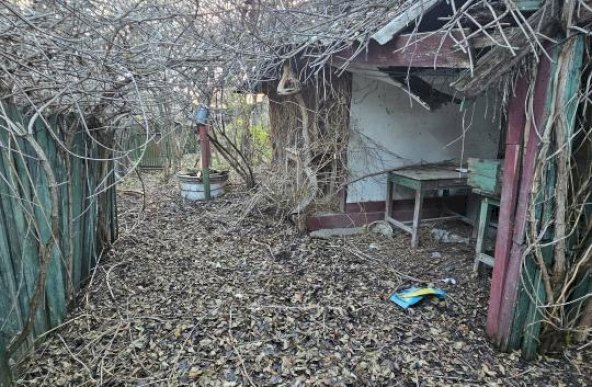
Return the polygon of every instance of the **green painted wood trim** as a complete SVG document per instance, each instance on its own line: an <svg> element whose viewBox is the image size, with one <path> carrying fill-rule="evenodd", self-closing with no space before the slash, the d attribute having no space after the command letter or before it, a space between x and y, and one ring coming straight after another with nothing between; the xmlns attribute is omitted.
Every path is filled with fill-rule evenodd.
<svg viewBox="0 0 592 387"><path fill-rule="evenodd" d="M543 1L541 0L515 0L515 4L517 9L520 11L535 11L541 8Z"/></svg>
<svg viewBox="0 0 592 387"><path fill-rule="evenodd" d="M418 190L421 186L421 182L410 178L398 175L396 175L389 173L388 178L388 180L394 183L399 186L407 187L408 188Z"/></svg>
<svg viewBox="0 0 592 387"><path fill-rule="evenodd" d="M4 345L0 342L0 387L12 387L12 375L10 367L8 361L8 357L6 353Z"/></svg>
<svg viewBox="0 0 592 387"><path fill-rule="evenodd" d="M530 274L534 275L530 289L535 300L534 304L529 297L528 311L524 325L524 334L522 346L523 352L523 357L527 360L532 360L536 358L540 343L540 335L542 326L542 322L544 317L540 307L546 303L547 299L540 269L533 263L534 268ZM550 264L553 258L554 251L552 246L547 246L542 249L545 264Z"/></svg>
<svg viewBox="0 0 592 387"><path fill-rule="evenodd" d="M61 323L66 314L66 302L64 272L62 264L62 256L59 244L59 235L52 235L51 226L49 222L53 205L50 194L49 181L40 165L38 165L35 183L35 190L36 194L30 199L36 203L35 211L39 232L40 242L47 246L53 238L54 239L47 274L45 287L46 305L46 311L50 329ZM37 120L35 124L36 131L35 136L38 143L44 150L48 161L51 165L54 172L58 163L57 159L56 144L51 140L45 125L42 120Z"/></svg>
<svg viewBox="0 0 592 387"><path fill-rule="evenodd" d="M587 301L586 295L592 293L592 269L588 269L581 277L577 283L572 294L569 299L571 301L577 300L568 306L567 310L567 314L568 318L575 320L581 313L582 309ZM568 341L572 339L569 336Z"/></svg>
<svg viewBox="0 0 592 387"><path fill-rule="evenodd" d="M24 320L26 320L29 313L29 304L35 289L38 275L39 249L37 238L36 222L32 222L31 217L36 213L33 205L34 185L34 176L36 169L35 152L21 139L12 142L15 152L3 152L3 154L9 153L4 160L7 173L12 187L10 201L6 203L10 208L4 210L7 217L7 224L12 225L9 229L11 255L14 270L17 275L17 282L23 284L23 291L20 293ZM40 305L36 312L34 327L31 334L35 336L46 331L47 323L44 306L44 300L41 300Z"/></svg>
<svg viewBox="0 0 592 387"><path fill-rule="evenodd" d="M22 306L21 297L19 297L18 288L17 277L13 267L10 251L10 247L8 237L8 228L5 222L7 218L1 202L7 198L8 191L6 185L0 183L0 346L3 345L2 341L3 337L12 337L22 329L23 325ZM0 175L5 176L2 157L0 157Z"/></svg>
<svg viewBox="0 0 592 387"><path fill-rule="evenodd" d="M45 292L36 314L34 327L21 347L11 354L13 359L21 359L33 346L33 338L59 323L65 317L68 295L78 290L80 282L87 276L100 247L98 241L98 221L105 221L108 229L112 229L111 238L115 238L117 227L116 193L113 189L98 197L88 198L95 190L100 174L101 163L82 159L69 155L61 150L41 119L34 124L34 137L43 149L54 171L59 187L59 200L58 207L60 227L57 244L52 252ZM33 148L23 138L12 138L8 130L0 130L0 142L13 150L0 151L0 174L5 180L0 181L0 317L0 345L4 345L21 331L28 314L29 303L37 281L39 258L39 241L46 242L52 237L50 225L46 219L52 204L47 178ZM81 131L73 140L77 154L93 157L99 156L98 147ZM64 141L61 128L72 118L51 116L46 118L56 134ZM12 105L5 105L10 120L18 122L25 128L28 124L28 118ZM100 205L108 216L99 220L97 214ZM82 262L86 260L87 272L82 276ZM0 126L6 126L6 122L0 119Z"/></svg>
<svg viewBox="0 0 592 387"><path fill-rule="evenodd" d="M502 160L496 159L487 159L469 158L467 162L468 168L471 172L481 173L485 173L489 172L494 173L499 173L502 168Z"/></svg>
<svg viewBox="0 0 592 387"><path fill-rule="evenodd" d="M522 322L520 316L516 317L513 323L513 336L518 336L520 331L524 331L522 343L523 352L523 356L528 359L534 358L539 347L539 342L542 324L540 312L536 306L545 304L546 297L542 283L540 270L536 267L526 276L523 275L523 281L530 279L532 295L535 299L534 305L529 298L528 303L528 311L525 318ZM570 61L569 72L575 74L579 74L582 66L584 45L584 37L580 36L576 36L571 54ZM571 99L569 105L565 107L566 111L568 130L568 143L570 140L575 124L577 108L577 99ZM562 91L568 98L576 94L579 87L580 76L573 76ZM543 254L547 265L551 263L553 254L552 248L543 248ZM537 211L537 220L540 226L542 219L553 214L546 209L542 211ZM552 103L551 95L556 91L552 89L554 84L550 83L546 103L547 107ZM524 307L524 303L517 303L517 315L522 313ZM555 74L557 70L557 61L554 59L550 74ZM559 54L559 48L556 47L553 52L553 58L557 58ZM549 180L546 187L540 188L543 190L549 190ZM554 172L550 180L554 181ZM537 197L542 195L538 192ZM571 145L568 151L571 152ZM523 287L520 291L524 292ZM526 266L528 270L528 262ZM551 110L549 107L547 111Z"/></svg>
<svg viewBox="0 0 592 387"><path fill-rule="evenodd" d="M3 219L2 221L3 213L0 208L0 345L2 345L2 336L11 337L21 331L23 326L23 321L21 305L19 302L18 285L15 280L15 275L10 258L8 243L5 237L6 233Z"/></svg>
<svg viewBox="0 0 592 387"><path fill-rule="evenodd" d="M70 235L69 235L72 254L72 271L71 275L76 293L80 288L81 274L83 234L82 217L83 197L82 182L81 178L82 164L81 159L71 156L71 175L70 192L71 198L70 211L71 215L70 222Z"/></svg>

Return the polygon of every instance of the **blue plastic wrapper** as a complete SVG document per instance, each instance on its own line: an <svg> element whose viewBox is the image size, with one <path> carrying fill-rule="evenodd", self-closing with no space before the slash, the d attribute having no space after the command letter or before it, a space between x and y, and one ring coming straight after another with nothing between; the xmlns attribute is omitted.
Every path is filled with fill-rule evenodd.
<svg viewBox="0 0 592 387"><path fill-rule="evenodd" d="M398 293L393 294L389 299L404 309L406 309L415 304L419 302L428 296L436 296L443 299L446 294L445 291L439 288L428 287L424 288L411 287L402 291Z"/></svg>

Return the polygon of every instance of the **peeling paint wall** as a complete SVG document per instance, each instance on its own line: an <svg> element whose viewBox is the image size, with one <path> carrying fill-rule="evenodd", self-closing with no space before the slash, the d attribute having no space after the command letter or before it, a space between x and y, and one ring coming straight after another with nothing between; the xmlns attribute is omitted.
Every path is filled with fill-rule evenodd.
<svg viewBox="0 0 592 387"><path fill-rule="evenodd" d="M495 106L498 102L493 98L482 97L462 112L459 105L451 103L435 111L430 112L412 101L405 92L385 82L369 78L359 74L354 74L352 82L352 100L350 114L350 136L348 152L349 181L353 180L374 172L424 162L435 162L454 159L466 161L467 157L493 158L497 157L500 134L497 113L499 106ZM384 200L386 191L386 175L382 174L355 182L348 187L347 202L352 203ZM400 193L395 197L408 196L404 193ZM463 154L463 127L465 132Z"/></svg>

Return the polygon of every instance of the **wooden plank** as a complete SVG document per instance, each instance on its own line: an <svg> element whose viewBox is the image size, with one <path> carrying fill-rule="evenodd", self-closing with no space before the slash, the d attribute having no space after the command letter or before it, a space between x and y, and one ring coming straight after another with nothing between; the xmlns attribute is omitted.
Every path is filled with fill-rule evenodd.
<svg viewBox="0 0 592 387"><path fill-rule="evenodd" d="M19 301L18 285L11 258L9 242L7 237L8 233L7 226L5 222L6 218L3 208L0 202L0 348L4 345L7 338L11 338L23 329L22 305ZM4 184L0 184L0 201L5 200L5 196L6 188ZM0 175L4 176L2 163L2 159L0 156Z"/></svg>
<svg viewBox="0 0 592 387"><path fill-rule="evenodd" d="M26 306L25 299L22 295L19 295L19 283L12 263L9 233L9 229L11 225L7 223L9 216L7 212L12 205L11 193L9 188L5 181L0 180L0 349L5 345L7 340L19 332L23 326L22 307ZM8 170L5 163L5 157L0 156L0 179L4 177L8 177ZM4 145L8 144L6 131L0 129L0 143ZM6 122L0 117L0 126L5 126ZM6 151L2 149L2 154Z"/></svg>
<svg viewBox="0 0 592 387"><path fill-rule="evenodd" d="M506 47L497 46L481 57L478 61L473 71L466 71L451 85L458 90L468 96L474 96L480 94L484 91L491 85L499 80L501 76L507 73L528 54L532 53L532 46L528 43L532 36L526 36L522 30L518 30L508 38L510 46L521 48L514 53ZM560 7L557 0L548 0L545 5L528 18L528 23L532 29L541 35L550 36L558 28Z"/></svg>
<svg viewBox="0 0 592 387"><path fill-rule="evenodd" d="M389 216L385 218L385 220L404 231L410 234L413 234L413 229L406 224L408 222L403 222Z"/></svg>
<svg viewBox="0 0 592 387"><path fill-rule="evenodd" d="M36 175L35 188L35 196L30 199L36 204L35 211L41 244L52 246L49 265L47 271L45 287L46 311L50 329L61 323L66 314L66 303L64 273L62 266L62 258L59 243L59 235L53 235L50 221L51 213L53 210L54 203L52 203L48 178L40 164ZM42 120L38 119L35 123L36 130L35 135L37 142L44 151L45 156L55 172L57 161L56 144L51 140L46 127Z"/></svg>
<svg viewBox="0 0 592 387"><path fill-rule="evenodd" d="M494 257L491 256L484 253L479 253L478 257L479 261L491 267L495 266L494 265Z"/></svg>
<svg viewBox="0 0 592 387"><path fill-rule="evenodd" d="M35 153L24 141L13 141L14 151L7 155L5 161L7 176L10 180L11 190L11 199L10 208L5 208L6 220L9 230L11 253L14 271L17 275L17 282L23 284L21 295L23 321L27 320L30 313L29 306L37 282L39 249L36 234L36 229L31 218L34 214L33 202L34 192L30 176L35 172L31 167L37 163ZM34 325L31 334L36 335L44 332L47 328L47 322L44 309L44 299L36 312ZM21 120L26 128L27 123L20 113L15 111L12 117L17 120Z"/></svg>
<svg viewBox="0 0 592 387"><path fill-rule="evenodd" d="M515 8L521 11L535 11L541 8L542 4L543 4L543 0L515 0Z"/></svg>
<svg viewBox="0 0 592 387"><path fill-rule="evenodd" d="M94 188L93 184L94 179L90 169L90 160L85 160L82 165L81 177L82 183L82 190L81 194L82 204L82 209L80 222L82 243L81 250L81 280L84 281L89 274L92 266L91 260L92 250L92 210L93 212L92 203L93 198L89 196L92 195ZM93 149L93 145L83 141L84 153L87 157L91 157L95 156Z"/></svg>
<svg viewBox="0 0 592 387"><path fill-rule="evenodd" d="M37 262L38 252L36 238L34 234L34 226L31 222L30 217L33 212L31 202L31 186L29 177L29 165L36 161L29 155L34 155L21 138L16 140L9 135L8 131L0 130L0 141L11 149L7 151L3 150L0 155L2 172L2 176L6 179L0 186L6 190L0 199L3 210L9 248L9 257L12 262L12 268L19 291L16 300L20 305L22 323L20 331L24 326L30 315L29 305L35 286L37 275ZM34 323L32 329L24 339L24 343L18 348L13 349L12 354L18 358L32 347L33 336L46 330L46 321L43 308L38 308L34 316ZM11 120L17 122L26 127L27 122L20 112L12 105L4 106ZM14 331L9 338L15 337Z"/></svg>
<svg viewBox="0 0 592 387"><path fill-rule="evenodd" d="M12 375L10 367L8 363L8 357L6 353L4 345L0 341L0 387L12 387Z"/></svg>
<svg viewBox="0 0 592 387"><path fill-rule="evenodd" d="M393 194L394 184L389 175L387 178L387 189L385 203L385 219L387 219L392 216Z"/></svg>
<svg viewBox="0 0 592 387"><path fill-rule="evenodd" d="M59 226L58 245L62 256L61 267L65 293L65 302L68 303L73 294L74 285L72 282L72 258L70 244L70 199L69 193L70 181L70 175L68 170L69 164L69 156L54 139L50 135L49 139L52 147L55 151L54 171L58 185L58 196ZM55 132L62 142L65 142L63 125L69 122L67 117L62 117L54 114L50 120Z"/></svg>
<svg viewBox="0 0 592 387"><path fill-rule="evenodd" d="M474 37L470 38L470 44L472 48L477 49L501 45L505 45L504 36L498 31L493 32L489 32L489 36L484 34L479 34ZM507 27L503 30L505 36L513 36L519 29L519 27ZM513 47L518 50L522 47Z"/></svg>
<svg viewBox="0 0 592 387"><path fill-rule="evenodd" d="M532 287L528 289L529 295L523 295L524 300L523 303L528 305L524 323L524 333L522 341L523 357L528 360L532 360L536 358L537 353L540 342L539 339L542 325L542 321L544 317L539 307L545 304L547 299L540 269L531 260L527 263L525 276L531 279ZM545 263L548 264L552 261L553 255L553 248L552 245L542 247ZM518 346L518 341L514 339L514 346ZM534 302L529 298L534 296ZM519 322L514 325L520 326ZM522 311L519 307L518 312Z"/></svg>
<svg viewBox="0 0 592 387"><path fill-rule="evenodd" d="M411 244L412 248L417 248L419 243L419 229L421 221L421 214L423 202L423 197L424 195L421 186L415 193L414 213L413 218L412 235Z"/></svg>
<svg viewBox="0 0 592 387"><path fill-rule="evenodd" d="M118 209L117 205L118 201L117 198L117 194L115 182L115 175L113 175L113 185L111 191L112 200L111 205L111 222L113 231L112 232L112 238L113 236L112 242L114 242L118 239L119 235L118 214ZM345 197L344 195L342 205L342 210L345 205ZM343 190L344 194L346 189L344 186Z"/></svg>
<svg viewBox="0 0 592 387"><path fill-rule="evenodd" d="M509 347L516 348L522 346L524 359L534 359L539 346L539 339L542 314L538 307L546 302L546 295L542 280L541 270L535 262L533 256L529 255L526 259L525 270L522 276L522 288L518 296L510 340ZM537 234L540 230L540 226L550 221L553 215L554 205L555 186L556 176L554 163L549 163L547 178L535 196L535 203L542 203L535 206L535 218L537 222ZM553 260L553 228L549 227L542 240L550 245L542 247L543 258L547 265ZM555 47L552 53L554 60L549 74L555 74L557 67L558 47ZM549 82L546 100L547 108L552 102L553 84Z"/></svg>
<svg viewBox="0 0 592 387"><path fill-rule="evenodd" d="M415 190L418 189L421 185L421 183L417 180L413 178L408 177L399 175L394 173L390 173L389 176L389 180L397 185L407 188Z"/></svg>
<svg viewBox="0 0 592 387"><path fill-rule="evenodd" d="M511 246L514 225L513 221L515 204L517 199L519 177L521 148L526 120L524 109L524 103L528 89L528 81L524 78L519 78L515 88L515 94L510 105L508 116L508 128L506 134L506 147L503 170L502 187L498 228L495 247L495 257L492 276L486 331L489 337L495 338L498 332L499 316L503 293L503 289Z"/></svg>
<svg viewBox="0 0 592 387"><path fill-rule="evenodd" d="M478 227L477 238L475 246L476 254L473 271L477 272L481 259L481 255L483 251L483 248L487 230L489 225L490 216L491 212L489 206L488 201L486 197L481 197L480 209Z"/></svg>
<svg viewBox="0 0 592 387"><path fill-rule="evenodd" d="M372 41L365 49L358 53L356 47L347 48L333 55L331 63L335 66L341 66L350 64L368 67L381 68L397 67L465 69L470 67L469 55L456 48L456 41L461 39L460 33L453 33L454 39L449 34L437 32L429 33L422 33L399 35L384 46Z"/></svg>
<svg viewBox="0 0 592 387"><path fill-rule="evenodd" d="M575 125L575 114L577 107L577 103L573 98L580 86L580 78L584 46L584 38L580 36L572 38L569 43L563 46L559 55L556 51L555 53L558 58L557 71L564 71L569 75L566 79L563 90L554 90L549 85L549 79L551 78L550 63L546 60L541 61L535 87L534 113L539 122L538 127L543 127L547 114L551 110L547 105L550 100L546 95L553 92L559 95L557 102L559 109L563 109L565 112L567 130L565 142L571 141L571 132ZM516 264L511 267L509 278L516 278L515 281L520 281L519 274L514 274L514 272L520 273L521 267L515 268ZM516 309L516 304L511 307L507 305L502 312L506 316L510 316L512 311ZM514 238L517 243L524 242L524 230L520 239L516 233ZM527 339L530 341L538 341L538 336L539 332L536 332L536 337L534 333ZM559 205L565 205L559 196L558 190L556 191L557 199ZM538 140L537 132L530 135ZM567 152L571 152L571 147L567 146ZM530 347L536 345L536 343L530 343ZM511 329L522 329L518 326ZM557 252L557 244L555 244L555 252ZM528 186L523 189L530 191ZM559 88L563 84L559 81ZM531 167L525 165L525 169ZM516 343L510 343L511 346Z"/></svg>
<svg viewBox="0 0 592 387"><path fill-rule="evenodd" d="M501 171L502 160L496 159L486 159L472 158L468 158L467 162L468 166L468 169L472 172L485 174L486 173L490 173L493 175L495 175Z"/></svg>
<svg viewBox="0 0 592 387"><path fill-rule="evenodd" d="M6 253L4 241L0 240L0 273L0 343L3 336L12 337L22 330L23 324L21 309L18 296L18 289L10 260L10 255ZM4 228L0 226L0 232L5 232ZM0 210L0 216L4 215ZM3 239L0 235L0 239Z"/></svg>
<svg viewBox="0 0 592 387"><path fill-rule="evenodd" d="M418 1L414 1L411 6L403 12L400 13L387 24L370 37L375 40L380 44L383 45L392 40L393 37L398 34L412 24L416 22L417 19L435 7L441 0L420 0Z"/></svg>
<svg viewBox="0 0 592 387"><path fill-rule="evenodd" d="M592 268L589 268L581 277L574 289L573 293L570 297L570 301L574 301L567 308L567 315L570 321L577 321L578 325L578 329L584 330L584 329L589 328L591 323L589 313L586 318L587 309L592 308L592 299L585 297L592 293ZM576 335L575 339L580 341L585 342L585 336L590 337L590 333L581 332ZM576 316L581 316L576 319Z"/></svg>
<svg viewBox="0 0 592 387"><path fill-rule="evenodd" d="M498 176L492 176L494 177L474 173L470 173L468 179L467 184L472 187L488 193L496 195L501 191L501 186L499 182Z"/></svg>
<svg viewBox="0 0 592 387"><path fill-rule="evenodd" d="M71 276L74 287L76 293L80 288L81 276L82 244L83 240L82 217L83 200L82 173L82 166L83 162L80 158L70 155L70 181L68 194L70 203L69 214L70 221L69 228L69 240L71 255ZM72 151L76 154L84 154L84 148L81 144L82 135L78 134L72 140Z"/></svg>
<svg viewBox="0 0 592 387"><path fill-rule="evenodd" d="M536 77L533 100L533 122L530 126L530 131L525 151L522 169L522 177L520 183L520 191L515 214L512 247L503 289L503 300L500 307L499 324L499 329L497 333L497 341L503 351L510 349L510 341L512 329L521 331L523 327L513 325L517 297L521 284L521 269L522 271L527 216L527 212L530 205L531 195L530 191L532 186L540 139L538 131L546 121L546 111L545 106L549 85L551 64L548 58L544 57L540 60Z"/></svg>

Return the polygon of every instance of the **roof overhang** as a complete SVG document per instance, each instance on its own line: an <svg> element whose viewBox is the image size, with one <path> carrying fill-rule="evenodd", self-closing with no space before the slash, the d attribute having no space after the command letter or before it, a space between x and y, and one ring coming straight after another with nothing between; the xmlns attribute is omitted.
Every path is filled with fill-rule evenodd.
<svg viewBox="0 0 592 387"><path fill-rule="evenodd" d="M469 69L471 64L468 53L461 50L457 42L463 38L459 33L431 32L427 33L420 33L400 35L383 44L372 42L367 46L362 48L353 46L332 55L332 65L346 68L351 64L378 67L399 67L461 69Z"/></svg>

